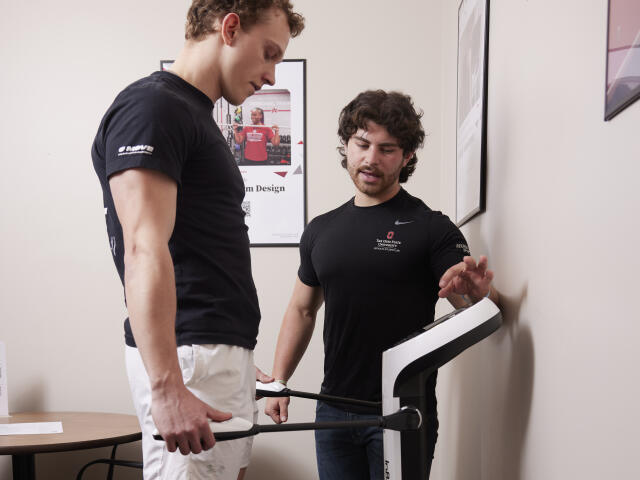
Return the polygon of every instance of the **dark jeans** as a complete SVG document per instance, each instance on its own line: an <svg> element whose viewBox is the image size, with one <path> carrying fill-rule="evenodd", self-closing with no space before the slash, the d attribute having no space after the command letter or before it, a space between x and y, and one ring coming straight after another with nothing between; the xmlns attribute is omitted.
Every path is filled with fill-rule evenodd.
<svg viewBox="0 0 640 480"><path fill-rule="evenodd" d="M383 467L384 462L382 429L377 427L322 430L315 431L317 465L319 474L319 480L383 480L384 476ZM376 418L376 415L365 415L346 412L321 402L317 402L316 415L316 422L329 421L335 421L358 420ZM422 433L425 437L427 451L426 470L426 478L429 478L431 465L437 438L438 422L436 414L424 419L426 432ZM420 442L416 431L415 443ZM435 383L435 375L431 380Z"/></svg>
<svg viewBox="0 0 640 480"><path fill-rule="evenodd" d="M322 430L315 431L316 450L317 462L320 480L383 480L383 438L382 429L378 427L357 428ZM316 411L316 421L335 421L358 420L376 418L376 415L365 415L346 412L318 401Z"/></svg>

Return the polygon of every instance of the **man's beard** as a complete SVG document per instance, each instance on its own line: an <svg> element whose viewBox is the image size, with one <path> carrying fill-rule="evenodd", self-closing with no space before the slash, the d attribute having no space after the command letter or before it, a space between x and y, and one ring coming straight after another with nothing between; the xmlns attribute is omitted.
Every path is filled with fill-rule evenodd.
<svg viewBox="0 0 640 480"><path fill-rule="evenodd" d="M373 196L387 190L397 183L399 179L400 173L403 167L395 172L385 176L378 168L366 167L364 168L359 168L354 170L350 168L348 169L351 178L354 184L359 191L367 195ZM374 183L368 183L359 175L362 171L377 177L378 181Z"/></svg>

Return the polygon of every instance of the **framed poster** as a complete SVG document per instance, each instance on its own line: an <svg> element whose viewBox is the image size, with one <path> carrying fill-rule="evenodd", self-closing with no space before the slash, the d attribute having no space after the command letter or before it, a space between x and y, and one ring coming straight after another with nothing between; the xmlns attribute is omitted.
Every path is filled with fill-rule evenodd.
<svg viewBox="0 0 640 480"><path fill-rule="evenodd" d="M458 12L457 108L456 163L456 223L459 227L485 209L486 141L488 51L489 0L462 0Z"/></svg>
<svg viewBox="0 0 640 480"><path fill-rule="evenodd" d="M165 71L167 70L173 65L174 61L175 60L160 60L160 69L161 71Z"/></svg>
<svg viewBox="0 0 640 480"><path fill-rule="evenodd" d="M242 105L231 105L223 98L216 101L213 111L214 120L225 137L238 165L245 184L245 196L243 205L251 246L298 246L306 221L306 59L285 60L276 66L276 83L272 86L266 86L245 100ZM161 69L166 71L171 65L171 61L161 61Z"/></svg>
<svg viewBox="0 0 640 480"><path fill-rule="evenodd" d="M640 2L636 0L609 0L608 19L607 62L605 105L605 121L610 120L623 110L640 98Z"/></svg>

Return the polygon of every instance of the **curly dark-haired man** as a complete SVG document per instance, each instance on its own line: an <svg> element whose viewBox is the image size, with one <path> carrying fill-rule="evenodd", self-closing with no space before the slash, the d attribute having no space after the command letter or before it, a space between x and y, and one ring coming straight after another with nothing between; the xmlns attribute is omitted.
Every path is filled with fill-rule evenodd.
<svg viewBox="0 0 640 480"><path fill-rule="evenodd" d="M379 402L381 398L381 378L382 352L433 320L435 303L439 297L447 298L456 308L489 295L497 303L499 294L490 286L494 274L487 269L487 257L481 257L478 263L471 257L465 238L446 216L430 209L399 186L413 173L417 160L415 152L422 144L425 135L411 99L402 93L378 91L362 92L342 110L339 123L342 161L356 188L355 197L340 207L314 219L305 230L300 243L301 264L293 294L281 325L272 376L285 383L293 373L310 340L318 308L325 301L324 341L325 355L322 393ZM383 479L382 431L378 428L316 431L316 452L320 480ZM316 419L326 421L355 419L380 414L378 410L318 402ZM437 435L435 375L429 380L431 413L427 420L427 436L432 458ZM270 398L264 411L277 423L287 421L288 398Z"/></svg>
<svg viewBox="0 0 640 480"><path fill-rule="evenodd" d="M287 0L194 0L188 12L185 45L169 72L157 72L130 85L119 94L103 118L92 148L93 164L102 186L110 248L125 290L129 319L125 322L126 362L134 403L143 431L144 479L198 479L235 480L242 477L250 456L251 440L243 439L216 445L207 419L222 421L233 415L253 421L257 410L254 397L256 373L252 358L261 314L251 272L249 242L242 207L245 186L233 156L212 117L213 103L222 96L231 104L240 104L262 86L275 83L275 65L282 60L290 38L299 35L305 22ZM152 440L155 426L166 442Z"/></svg>

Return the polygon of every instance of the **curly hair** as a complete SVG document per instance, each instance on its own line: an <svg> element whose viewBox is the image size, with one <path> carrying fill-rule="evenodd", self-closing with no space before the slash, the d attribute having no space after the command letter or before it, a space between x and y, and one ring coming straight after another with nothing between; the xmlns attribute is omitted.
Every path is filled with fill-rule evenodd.
<svg viewBox="0 0 640 480"><path fill-rule="evenodd" d="M371 121L384 127L396 139L405 156L423 146L425 134L421 124L422 111L417 112L410 97L398 92L386 92L382 90L370 90L361 93L340 112L338 133L341 143L338 150L342 157L341 166L347 168L346 146L350 138L360 129L367 130L367 123ZM399 178L400 183L406 182L416 169L417 157L414 153L406 166L402 168Z"/></svg>
<svg viewBox="0 0 640 480"><path fill-rule="evenodd" d="M216 31L215 26L216 20L220 20L229 13L237 14L244 29L247 30L259 22L265 11L275 7L283 11L286 15L292 38L298 36L304 28L305 21L303 16L293 11L293 7L289 0L194 0L187 14L185 38L189 40L200 40L207 35Z"/></svg>

